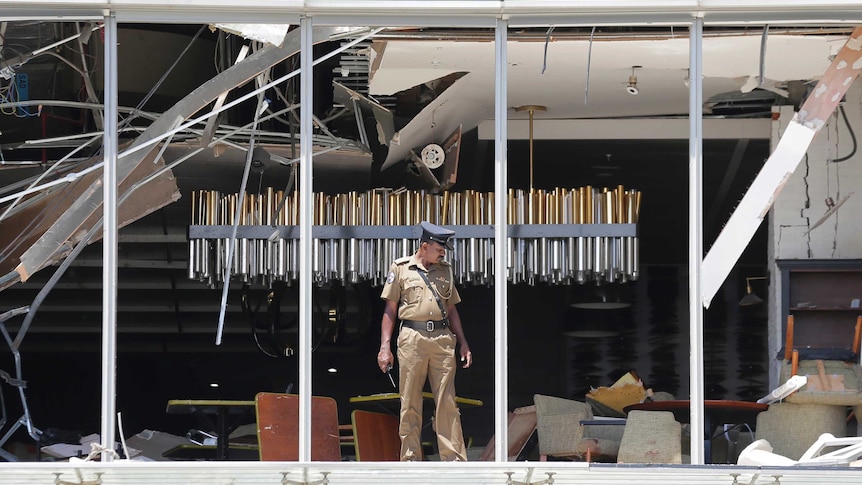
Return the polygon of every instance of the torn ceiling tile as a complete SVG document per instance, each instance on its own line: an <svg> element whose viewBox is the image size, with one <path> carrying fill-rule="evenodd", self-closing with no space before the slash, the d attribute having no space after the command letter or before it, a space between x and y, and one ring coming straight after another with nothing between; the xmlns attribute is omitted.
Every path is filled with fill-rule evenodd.
<svg viewBox="0 0 862 485"><path fill-rule="evenodd" d="M333 82L334 92L334 100L352 111L362 108L371 110L375 119L378 133L378 142L382 145L388 145L393 137L395 131L393 118L393 114L390 110L371 99L337 82Z"/></svg>
<svg viewBox="0 0 862 485"><path fill-rule="evenodd" d="M254 24L232 23L217 23L211 25L211 28L216 28L235 35L238 35L246 39L265 43L280 47L287 33L291 26L290 24Z"/></svg>
<svg viewBox="0 0 862 485"><path fill-rule="evenodd" d="M0 230L0 246L3 255L0 259L0 274L5 275L16 269L25 254L36 255L37 260L43 261L41 265L26 267L25 273L19 273L21 280L26 281L32 274L49 265L58 263L101 217L101 209L90 213L86 219L67 240L55 242L40 242L40 238L56 221L64 217L69 208L68 203L93 191L101 191L101 171L97 170L83 176L59 189L34 196L3 220L0 226L20 228L16 231ZM172 172L166 171L148 183L143 190L136 190L117 210L118 227L123 227L179 199L180 195ZM152 150L143 164L138 165L130 176L119 187L119 194L125 193L131 186L164 168L163 160L153 161L156 151ZM99 156L81 166L81 170L102 160ZM97 231L90 243L101 239L102 233ZM0 290L15 282L11 281L1 286Z"/></svg>
<svg viewBox="0 0 862 485"><path fill-rule="evenodd" d="M507 50L507 106L536 105L553 106L554 111L539 115L544 118L571 119L675 115L688 113L688 89L684 83L689 69L689 41L687 36L676 35L654 40L595 38L591 53L589 38L552 40L544 56L544 42L510 40ZM407 39L387 40L384 49L375 44L369 92L370 96L394 94L457 72L477 75L477 104L494 104L494 43L482 40L413 40ZM764 77L776 83L817 80L831 64L832 45L839 39L842 45L848 35L795 35L773 32L768 39ZM703 98L707 99L720 93L740 90L737 79L760 75L760 33L752 35L705 36L703 40ZM622 96L633 65L638 65L638 85L642 96ZM589 104L584 102L588 56L591 60ZM527 117L522 113L510 113L510 118ZM465 132L473 127L464 123Z"/></svg>
<svg viewBox="0 0 862 485"><path fill-rule="evenodd" d="M179 120L188 119L225 91L244 84L261 72L299 52L300 44L298 30L295 35L287 35L281 47L266 46L240 62L223 71L189 94L160 116L117 157L117 179L120 187L140 180L133 176L143 161L154 149L154 142L175 128ZM22 281L26 281L32 274L44 267L69 250L68 243L75 242L93 221L94 214L99 211L102 204L102 193L100 181L95 181L75 199L71 198L63 203L68 204L62 214L50 221L50 225L29 248L25 248L15 269ZM339 28L316 27L312 30L313 42L318 43L331 39Z"/></svg>
<svg viewBox="0 0 862 485"><path fill-rule="evenodd" d="M434 99L416 116L397 133L390 146L383 168L389 167L410 157L410 151L417 148L420 150L430 143L442 144L446 138L457 129L473 129L483 120L488 118L493 112L494 103L493 95L490 99L482 91L485 87L485 81L478 75L470 73L458 79L447 89Z"/></svg>
<svg viewBox="0 0 862 485"><path fill-rule="evenodd" d="M546 56L544 42L510 40L507 50L507 106L544 105L554 108L538 116L547 119L571 119L682 116L688 114L688 95L689 41L687 36L669 36L650 40L596 38L590 51L589 38L562 38L550 41ZM493 116L494 94L494 43L483 40L413 40L406 38L374 43L371 54L373 67L369 87L370 96L399 93L455 73L464 73L463 77L442 93L393 137L384 168L409 158L409 151L433 143L460 124L466 132ZM764 74L769 79L765 88L785 98L789 95L784 83L817 80L828 67L835 39L846 40L846 36L771 34L768 41ZM703 40L703 98L708 99L740 90L741 81L760 76L760 35L705 36ZM625 86L633 65L638 65L638 85L642 96L625 96ZM588 55L591 59L589 104L584 101ZM509 110L509 119L518 119L527 115Z"/></svg>

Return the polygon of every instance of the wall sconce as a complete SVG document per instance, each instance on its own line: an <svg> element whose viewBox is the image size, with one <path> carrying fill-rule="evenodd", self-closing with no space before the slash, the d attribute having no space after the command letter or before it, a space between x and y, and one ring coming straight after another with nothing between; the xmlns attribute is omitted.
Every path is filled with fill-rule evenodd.
<svg viewBox="0 0 862 485"><path fill-rule="evenodd" d="M764 280L769 279L766 277L747 277L746 280L746 295L739 301L738 305L742 307L751 306L759 304L763 302L763 299L761 298L752 291L751 284L751 280Z"/></svg>

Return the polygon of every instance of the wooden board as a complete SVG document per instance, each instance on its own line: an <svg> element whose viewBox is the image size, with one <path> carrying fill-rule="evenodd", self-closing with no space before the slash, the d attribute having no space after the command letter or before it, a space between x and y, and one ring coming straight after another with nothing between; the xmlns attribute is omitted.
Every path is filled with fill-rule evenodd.
<svg viewBox="0 0 862 485"><path fill-rule="evenodd" d="M356 461L399 461L401 444L399 433L399 421L395 415L359 410L354 410L351 415L353 427Z"/></svg>
<svg viewBox="0 0 862 485"><path fill-rule="evenodd" d="M298 431L299 415L299 396L294 394L260 393L255 396L257 423L257 430L261 461L298 461L299 449ZM341 461L339 438L337 404L333 398L313 396L311 415L311 461Z"/></svg>

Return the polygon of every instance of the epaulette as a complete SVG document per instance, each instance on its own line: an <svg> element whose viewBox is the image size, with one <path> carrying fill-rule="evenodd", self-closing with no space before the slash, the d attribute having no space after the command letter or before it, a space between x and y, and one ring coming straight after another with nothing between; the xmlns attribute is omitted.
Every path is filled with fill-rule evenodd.
<svg viewBox="0 0 862 485"><path fill-rule="evenodd" d="M438 264L444 267L450 267L451 265L448 261L442 260L441 260L436 264Z"/></svg>
<svg viewBox="0 0 862 485"><path fill-rule="evenodd" d="M401 265L405 264L410 261L411 257L412 256L406 256L396 259L393 263L397 265Z"/></svg>

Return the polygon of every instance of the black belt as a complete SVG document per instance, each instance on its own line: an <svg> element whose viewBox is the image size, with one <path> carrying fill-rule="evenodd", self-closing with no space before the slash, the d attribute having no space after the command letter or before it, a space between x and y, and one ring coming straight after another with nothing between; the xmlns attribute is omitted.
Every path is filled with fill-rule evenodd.
<svg viewBox="0 0 862 485"><path fill-rule="evenodd" d="M402 326L412 328L418 330L425 330L430 332L448 327L449 323L448 319L444 319L442 320L432 320L422 321L406 320L402 320Z"/></svg>

